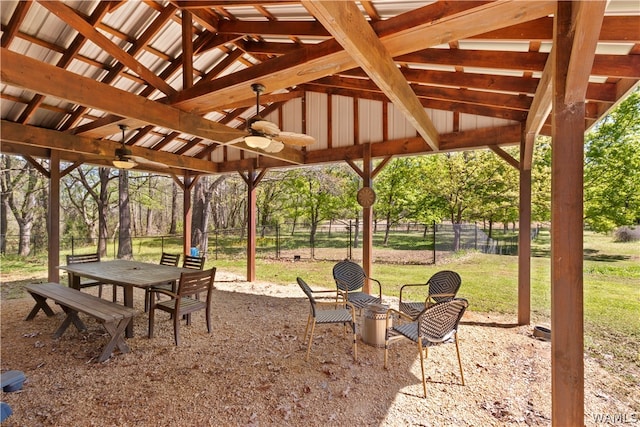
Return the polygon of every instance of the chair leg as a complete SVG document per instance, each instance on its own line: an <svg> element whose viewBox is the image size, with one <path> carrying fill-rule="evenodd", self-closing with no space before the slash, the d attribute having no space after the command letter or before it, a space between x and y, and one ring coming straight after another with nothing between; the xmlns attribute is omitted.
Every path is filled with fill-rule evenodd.
<svg viewBox="0 0 640 427"><path fill-rule="evenodd" d="M423 388L424 396L425 400L427 396L426 387L426 382L425 373L424 362L425 356L423 353L421 337L418 340L418 348L420 355L420 360L422 376L422 382ZM425 348L425 354L427 350Z"/></svg>
<svg viewBox="0 0 640 427"><path fill-rule="evenodd" d="M384 361L384 369L387 369L388 365L388 354L389 342L388 333L385 339Z"/></svg>
<svg viewBox="0 0 640 427"><path fill-rule="evenodd" d="M312 316L310 313L309 315L305 329L304 337L303 340L303 344L306 343L307 335L309 326L312 320Z"/></svg>
<svg viewBox="0 0 640 427"><path fill-rule="evenodd" d="M309 361L308 360L310 353L313 337L313 335L315 327L315 318L311 326L311 329L309 339L308 347L305 359L305 361Z"/></svg>
<svg viewBox="0 0 640 427"><path fill-rule="evenodd" d="M211 324L210 309L210 305L206 307L205 313L206 311L206 317L207 329L208 333L211 333Z"/></svg>
<svg viewBox="0 0 640 427"><path fill-rule="evenodd" d="M174 338L176 346L180 346L180 339L179 330L180 320L181 316L176 315L175 314L173 318L174 322Z"/></svg>
<svg viewBox="0 0 640 427"><path fill-rule="evenodd" d="M460 354L459 349L457 332L455 336L455 341L457 354L459 365L462 383L463 387L465 385L463 371Z"/></svg>
<svg viewBox="0 0 640 427"><path fill-rule="evenodd" d="M357 361L357 339L356 324L357 323L353 322L351 324L353 331L353 345L354 361Z"/></svg>

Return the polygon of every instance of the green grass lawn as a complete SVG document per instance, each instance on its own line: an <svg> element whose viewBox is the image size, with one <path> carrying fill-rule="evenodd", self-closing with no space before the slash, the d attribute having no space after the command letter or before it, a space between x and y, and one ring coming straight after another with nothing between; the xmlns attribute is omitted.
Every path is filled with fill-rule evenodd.
<svg viewBox="0 0 640 427"><path fill-rule="evenodd" d="M585 349L591 355L599 359L602 364L613 371L624 372L632 378L640 379L640 246L637 242L617 243L609 236L586 232L584 239L584 277ZM458 272L463 277L459 296L467 298L473 311L511 314L517 321L517 257L468 252L457 254L436 265L374 264L372 276L381 281L385 295L398 297L401 285L409 283L424 283L436 271L448 269ZM255 261L257 280L296 286L296 276L303 277L311 286L333 288L335 284L332 277L333 261L302 261L259 259ZM531 288L532 323L549 325L551 293L550 284L550 241L548 232L542 232L532 245ZM2 256L0 260L0 271L5 282L7 277L14 279L35 277L46 278L46 259L22 259L12 256ZM220 269L242 275L247 274L244 253L232 258L208 259L207 268L214 265ZM155 262L159 259L160 245L151 241L147 244L136 245L134 256L136 260ZM24 296L19 286L3 282L2 297L7 298ZM164 249L181 252L174 242L164 242Z"/></svg>

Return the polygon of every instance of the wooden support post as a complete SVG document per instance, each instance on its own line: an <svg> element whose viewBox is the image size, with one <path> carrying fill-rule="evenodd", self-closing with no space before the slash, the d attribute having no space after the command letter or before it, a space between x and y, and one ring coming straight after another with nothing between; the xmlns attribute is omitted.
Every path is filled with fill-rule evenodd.
<svg viewBox="0 0 640 427"><path fill-rule="evenodd" d="M251 170L248 174L247 179L247 255L247 282L254 282L256 278L255 260L256 254L256 203L257 201L256 192L255 171Z"/></svg>
<svg viewBox="0 0 640 427"><path fill-rule="evenodd" d="M519 224L518 247L518 325L526 325L530 323L531 300L531 167L530 169L531 161L527 162L526 159L527 153L525 148L529 145L533 145L533 141L527 141L526 138L534 139L535 135L530 134L522 137L520 148L520 155L519 170L520 174L519 183ZM528 163L529 167L525 167Z"/></svg>
<svg viewBox="0 0 640 427"><path fill-rule="evenodd" d="M573 13L578 2L564 2L558 2L554 23L554 46L552 130L551 235L551 264L552 408L552 426L580 426L584 424L584 374L583 275L583 162L585 103L568 99L567 95L574 91L567 85L574 35Z"/></svg>
<svg viewBox="0 0 640 427"><path fill-rule="evenodd" d="M60 250L60 181L61 177L60 168L60 153L56 150L52 150L50 156L49 187L48 227L48 233L49 237L48 244L48 282L60 282L59 266Z"/></svg>
<svg viewBox="0 0 640 427"><path fill-rule="evenodd" d="M246 174L240 173L247 186L247 282L254 282L256 278L255 260L256 258L256 202L257 198L256 187L265 175L268 169L262 169L260 173L256 175L255 171L252 167Z"/></svg>
<svg viewBox="0 0 640 427"><path fill-rule="evenodd" d="M363 249L363 268L367 276L372 277L372 270L373 224L372 206L367 207L363 207L363 237L362 241ZM372 170L371 145L368 143L363 145L363 169L362 171L363 187L372 187ZM364 293L370 293L370 281L365 281L365 285L363 289Z"/></svg>
<svg viewBox="0 0 640 427"><path fill-rule="evenodd" d="M193 178L189 176L189 172L185 172L184 181L181 185L183 192L183 221L184 225L183 230L183 249L185 255L189 255L191 246L192 222L192 205L191 190L193 182Z"/></svg>

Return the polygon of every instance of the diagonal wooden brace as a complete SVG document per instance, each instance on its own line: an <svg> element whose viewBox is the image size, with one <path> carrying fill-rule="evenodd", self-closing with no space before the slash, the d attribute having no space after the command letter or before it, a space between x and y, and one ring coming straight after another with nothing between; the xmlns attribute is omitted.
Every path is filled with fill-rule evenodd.
<svg viewBox="0 0 640 427"><path fill-rule="evenodd" d="M103 325L111 337L110 341L105 346L98 360L100 362L107 360L116 346L122 353L126 353L130 351L129 347L123 339L122 335L128 325L132 321L132 317L128 317L120 320L117 324L109 322L102 323Z"/></svg>
<svg viewBox="0 0 640 427"><path fill-rule="evenodd" d="M61 306L67 315L66 317L54 334L54 338L59 338L65 331L72 322L79 331L83 331L87 329L86 327L79 317L77 311L63 305Z"/></svg>
<svg viewBox="0 0 640 427"><path fill-rule="evenodd" d="M28 315L25 320L32 320L41 309L45 314L49 317L56 315L51 308L46 302L46 298L37 294L31 293L32 296L36 302L30 313Z"/></svg>

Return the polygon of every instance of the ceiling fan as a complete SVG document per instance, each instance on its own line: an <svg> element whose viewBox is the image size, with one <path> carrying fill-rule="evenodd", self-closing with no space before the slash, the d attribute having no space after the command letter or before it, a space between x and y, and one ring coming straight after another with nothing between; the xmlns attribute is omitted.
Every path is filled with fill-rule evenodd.
<svg viewBox="0 0 640 427"><path fill-rule="evenodd" d="M131 150L126 147L125 142L125 132L128 128L128 126L124 124L118 125L122 132L122 143L121 147L115 150L115 159L111 162L116 168L123 169L130 169L140 164L162 168L168 168L168 166L163 163L149 160L141 156L136 156L132 154Z"/></svg>
<svg viewBox="0 0 640 427"><path fill-rule="evenodd" d="M288 145L304 147L315 143L315 138L305 134L281 131L277 125L262 118L259 114L260 103L259 100L260 94L265 91L265 86L259 83L255 83L250 86L256 94L256 115L251 118L247 121L247 130L249 134L241 139L251 148L257 148L269 153L276 153L280 151L284 148L285 144Z"/></svg>

